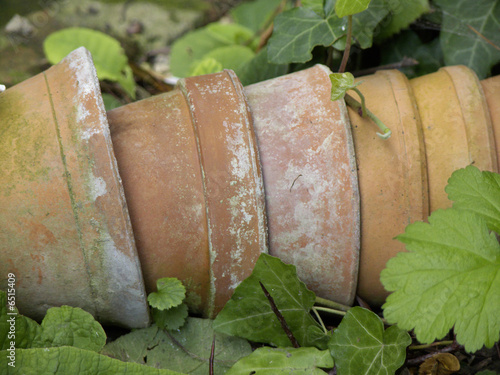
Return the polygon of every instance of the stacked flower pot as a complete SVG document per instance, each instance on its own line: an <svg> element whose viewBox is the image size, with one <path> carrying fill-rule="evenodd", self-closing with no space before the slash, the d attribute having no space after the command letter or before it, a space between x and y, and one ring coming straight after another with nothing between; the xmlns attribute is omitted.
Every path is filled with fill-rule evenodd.
<svg viewBox="0 0 500 375"><path fill-rule="evenodd" d="M454 170L472 164L483 170L498 171L496 144L500 144L500 79L496 77L480 82L470 69L460 66L442 68L433 74L410 80L398 71L383 71L361 78L367 105L393 132L389 140L378 139L374 125L340 101L330 101L329 69L319 66L243 88L232 70L180 80L176 90L105 112L90 54L81 47L52 68L0 94L0 276L0 288L5 289L9 272L16 276L17 305L22 313L40 319L48 308L65 304L84 308L104 323L140 328L150 323L145 293L154 291L158 277L178 277L186 286L191 310L212 318L222 308L238 284L250 274L260 253L267 252L297 266L298 276L318 295L350 306L357 294L370 303L380 305L387 295L378 278L387 260L405 247L394 239L410 222L425 220L431 211L450 206L443 188Z"/></svg>

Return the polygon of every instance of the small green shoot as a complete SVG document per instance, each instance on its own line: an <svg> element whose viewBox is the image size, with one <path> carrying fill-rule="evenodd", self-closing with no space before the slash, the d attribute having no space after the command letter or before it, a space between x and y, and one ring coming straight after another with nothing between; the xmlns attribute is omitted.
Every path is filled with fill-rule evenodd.
<svg viewBox="0 0 500 375"><path fill-rule="evenodd" d="M188 310L187 306L184 302L186 295L186 290L181 281L176 278L162 278L157 280L157 292L153 292L148 295L148 301L152 308L152 315L155 322L160 328L172 330L180 328L184 323L188 315Z"/></svg>

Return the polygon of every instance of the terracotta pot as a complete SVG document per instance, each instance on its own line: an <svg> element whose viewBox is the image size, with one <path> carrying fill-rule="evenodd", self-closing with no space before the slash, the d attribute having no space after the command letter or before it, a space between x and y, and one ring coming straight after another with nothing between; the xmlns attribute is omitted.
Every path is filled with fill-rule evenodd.
<svg viewBox="0 0 500 375"><path fill-rule="evenodd" d="M66 304L83 308L104 323L116 324L132 327L145 327L149 322L149 318L142 276L121 184L113 152L105 113L98 82L90 55L85 49L81 48L72 53L56 66L0 94L0 150L0 206L2 210L0 217L0 288L7 291L7 275L12 272L15 276L16 303L21 313L40 319L50 307Z"/></svg>
<svg viewBox="0 0 500 375"><path fill-rule="evenodd" d="M240 84L233 72L227 71L221 73L185 79L180 84L178 90L118 108L108 113L114 147L123 182L148 291L156 290L156 279L167 276L180 278L188 288L188 298L191 308L211 318L224 306L238 284L250 274L260 253L267 252L267 230L261 173L251 119Z"/></svg>
<svg viewBox="0 0 500 375"><path fill-rule="evenodd" d="M347 112L343 101L330 101L329 70L319 65L309 69L246 87L245 91L253 118L263 170L269 225L270 253L297 267L298 276L318 295L345 304L352 304L357 284L360 238L359 197L355 158Z"/></svg>

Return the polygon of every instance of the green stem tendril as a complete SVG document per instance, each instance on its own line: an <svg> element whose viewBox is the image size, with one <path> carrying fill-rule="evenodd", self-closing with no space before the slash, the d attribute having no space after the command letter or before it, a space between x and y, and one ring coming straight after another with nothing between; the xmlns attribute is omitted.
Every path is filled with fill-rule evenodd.
<svg viewBox="0 0 500 375"><path fill-rule="evenodd" d="M323 329L323 332L326 334L328 331L325 326L323 321L320 316L316 308L316 307L313 306L312 309L317 318Z"/></svg>
<svg viewBox="0 0 500 375"><path fill-rule="evenodd" d="M314 309L332 314L344 316L348 313L347 312L330 308L315 306Z"/></svg>
<svg viewBox="0 0 500 375"><path fill-rule="evenodd" d="M377 117L369 110L364 106L364 98L361 94L358 89L354 88L352 89L357 92L361 99L363 103L360 103L350 95L346 93L344 98L347 105L356 110L363 117L368 117L378 126L382 133L377 132L376 134L383 139L389 139L392 133L390 129Z"/></svg>
<svg viewBox="0 0 500 375"><path fill-rule="evenodd" d="M350 309L352 307L345 305L341 304L327 299L316 296L315 303L318 304L329 307L329 308L339 310L346 311Z"/></svg>

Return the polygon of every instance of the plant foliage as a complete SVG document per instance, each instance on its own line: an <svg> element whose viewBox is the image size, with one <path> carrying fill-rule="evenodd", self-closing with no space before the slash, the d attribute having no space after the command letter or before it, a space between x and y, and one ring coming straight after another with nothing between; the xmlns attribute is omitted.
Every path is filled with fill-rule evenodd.
<svg viewBox="0 0 500 375"><path fill-rule="evenodd" d="M435 211L429 218L429 223L418 222L409 225L404 233L396 238L405 243L408 252L399 254L388 261L386 269L382 271L381 280L386 289L393 292L383 307L385 316L388 321L408 330L413 329L419 342L428 343L445 336L454 325L457 340L468 351L478 350L484 345L491 347L499 339L500 321L500 245L494 233L489 231L487 217L491 228L497 228L500 224L498 220L498 202L500 202L500 188L498 177L488 172L480 172L476 167L471 166L456 172L452 175L447 191L456 202L453 208Z"/></svg>

